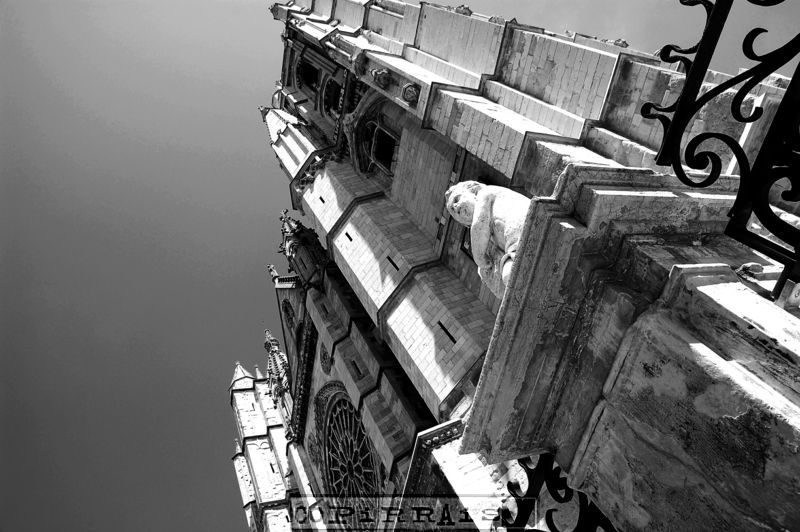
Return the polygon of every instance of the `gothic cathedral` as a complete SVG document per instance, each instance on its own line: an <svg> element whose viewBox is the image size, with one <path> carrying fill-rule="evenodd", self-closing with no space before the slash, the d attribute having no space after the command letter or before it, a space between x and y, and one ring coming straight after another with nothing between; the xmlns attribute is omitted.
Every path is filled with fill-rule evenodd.
<svg viewBox="0 0 800 532"><path fill-rule="evenodd" d="M432 3L408 4L400 0L293 0L273 5L270 13L284 25L281 83L262 113L269 144L286 176L290 209L280 217L286 266L270 267L282 321L266 334L266 372L236 366L230 394L239 432L233 459L251 532L286 530L587 530L799 530L800 422L800 313L796 303L781 307L761 296L774 284L781 266L724 235L737 167L730 157L719 162L728 172L702 193L686 188L654 160L662 135L661 125L640 115L645 102L667 103L680 89L685 74L655 57L629 49L627 43L545 29ZM722 100L696 117L692 132L725 129L748 149L762 141L765 132L726 120ZM770 110L787 79L771 75L747 96ZM797 210L781 204L783 214L799 221ZM727 77L715 72L706 81L710 86Z"/></svg>

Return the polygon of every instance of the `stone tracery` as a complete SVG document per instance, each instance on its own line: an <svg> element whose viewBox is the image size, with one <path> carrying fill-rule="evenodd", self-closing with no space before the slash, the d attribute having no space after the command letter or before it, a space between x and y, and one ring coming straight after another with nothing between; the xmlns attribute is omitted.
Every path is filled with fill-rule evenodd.
<svg viewBox="0 0 800 532"><path fill-rule="evenodd" d="M320 443L327 495L334 497L340 502L346 501L360 509L372 511L379 500L375 496L381 492L381 475L373 446L362 423L360 415L349 399L341 382L330 382L319 390L314 401L316 432Z"/></svg>

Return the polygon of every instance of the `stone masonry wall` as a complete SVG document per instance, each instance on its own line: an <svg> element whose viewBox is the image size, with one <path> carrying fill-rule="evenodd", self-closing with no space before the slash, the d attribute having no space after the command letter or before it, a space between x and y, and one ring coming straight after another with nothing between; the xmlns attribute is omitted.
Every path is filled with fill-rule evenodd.
<svg viewBox="0 0 800 532"><path fill-rule="evenodd" d="M278 465L275 459L275 454L267 437L245 441L244 450L247 457L254 480L258 499L262 503L284 499L285 495L285 488Z"/></svg>
<svg viewBox="0 0 800 532"><path fill-rule="evenodd" d="M416 47L465 70L480 74L493 73L504 29L503 25L459 14L452 11L427 4L423 6L415 43ZM441 30L447 27L447 31Z"/></svg>
<svg viewBox="0 0 800 532"><path fill-rule="evenodd" d="M394 2L378 1L370 6L367 21L367 29L392 39L403 42L413 42L421 7L400 2Z"/></svg>
<svg viewBox="0 0 800 532"><path fill-rule="evenodd" d="M401 210L386 198L379 198L357 206L333 239L335 261L369 314L376 323L378 310L397 287L402 278L415 266L436 259L432 240L423 235Z"/></svg>
<svg viewBox="0 0 800 532"><path fill-rule="evenodd" d="M430 125L437 131L496 168L510 179L513 177L516 162L523 144L526 131L534 131L539 130L544 133L552 134L553 132L524 117L517 114L502 106L488 100L484 97L443 90L436 94L430 116Z"/></svg>
<svg viewBox="0 0 800 532"><path fill-rule="evenodd" d="M407 211L414 223L429 237L435 240L438 228L438 218L442 212L444 204L444 195L456 155L456 146L435 132L422 130L412 126L403 130L391 195L393 201Z"/></svg>
<svg viewBox="0 0 800 532"><path fill-rule="evenodd" d="M370 181L357 174L349 162L338 163L334 162L328 162L323 170L319 172L313 182L305 191L302 199L304 212L312 219L314 229L323 245L327 245L326 241L327 235L354 199L381 191L379 187L375 181Z"/></svg>
<svg viewBox="0 0 800 532"><path fill-rule="evenodd" d="M252 390L242 390L233 392L233 404L235 413L237 417L237 425L240 429L240 434L241 438L259 436L266 433L267 427L263 416L256 400L254 391Z"/></svg>
<svg viewBox="0 0 800 532"><path fill-rule="evenodd" d="M501 68L501 81L507 85L582 117L595 119L599 118L603 100L613 72L617 56L613 54L529 31L517 30L513 34L509 52Z"/></svg>
<svg viewBox="0 0 800 532"><path fill-rule="evenodd" d="M337 0L335 4L334 18L340 21L340 24L350 28L356 28L361 27L364 19L364 15L363 2L351 0Z"/></svg>
<svg viewBox="0 0 800 532"><path fill-rule="evenodd" d="M386 333L387 341L404 369L431 411L437 416L441 404L487 348L495 317L470 292L466 291L460 281L446 267L438 266L418 273L413 281L407 285L401 298L386 312Z"/></svg>

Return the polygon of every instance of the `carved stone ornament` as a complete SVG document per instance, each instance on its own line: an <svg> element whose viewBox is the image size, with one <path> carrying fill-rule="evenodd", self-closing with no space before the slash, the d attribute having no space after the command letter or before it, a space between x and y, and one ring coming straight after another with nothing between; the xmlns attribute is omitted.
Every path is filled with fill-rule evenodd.
<svg viewBox="0 0 800 532"><path fill-rule="evenodd" d="M288 329L293 330L295 327L295 315L294 310L291 304L288 299L284 299L281 305L281 309Z"/></svg>
<svg viewBox="0 0 800 532"><path fill-rule="evenodd" d="M307 439L307 451L310 458L315 465L321 470L323 466L323 459L322 448L320 443L315 433L311 433Z"/></svg>
<svg viewBox="0 0 800 532"><path fill-rule="evenodd" d="M389 70L385 68L380 69L372 69L370 73L376 85L382 89L386 90L394 81Z"/></svg>
<svg viewBox="0 0 800 532"><path fill-rule="evenodd" d="M321 344L320 357L321 368L326 375L329 375L330 373L333 362L333 356L329 354L328 350L324 344Z"/></svg>
<svg viewBox="0 0 800 532"><path fill-rule="evenodd" d="M420 88L417 84L411 83L405 84L402 89L402 96L403 100L412 105L414 105L418 102L420 95Z"/></svg>
<svg viewBox="0 0 800 532"><path fill-rule="evenodd" d="M487 185L474 181L464 181L449 188L445 194L447 210L457 222L470 228L471 249L473 260L477 263L479 276L498 298L502 298L508 283L525 221L530 200L521 194L502 187Z"/></svg>
<svg viewBox="0 0 800 532"><path fill-rule="evenodd" d="M322 387L317 393L314 399L314 418L316 431L321 434L324 431L326 410L329 401L332 396L340 392L346 394L346 390L344 386L341 382L329 382Z"/></svg>
<svg viewBox="0 0 800 532"><path fill-rule="evenodd" d="M267 264L267 269L273 281L274 282L280 275L277 270L276 267L272 264Z"/></svg>
<svg viewBox="0 0 800 532"><path fill-rule="evenodd" d="M273 387L272 392L273 397L277 399L281 398L284 395L285 391L284 385L280 383L276 383Z"/></svg>

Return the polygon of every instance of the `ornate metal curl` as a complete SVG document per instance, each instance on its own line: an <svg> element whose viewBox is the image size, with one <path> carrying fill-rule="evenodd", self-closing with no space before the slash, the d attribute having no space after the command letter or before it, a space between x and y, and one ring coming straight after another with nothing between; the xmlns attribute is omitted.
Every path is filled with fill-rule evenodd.
<svg viewBox="0 0 800 532"><path fill-rule="evenodd" d="M725 233L786 266L773 292L773 297L779 296L787 279L800 283L800 229L778 216L769 204L770 191L779 180L788 179L792 187L782 193L782 199L788 202L800 202L800 87L796 70L758 154L751 162L739 141L724 133L704 132L689 138L681 155L681 141L693 120L704 106L730 89L738 87L731 103L731 115L738 123L754 123L763 116L763 108L757 105L748 113L745 109L745 98L765 79L800 54L800 33L783 46L762 54L755 52L755 41L768 30L756 27L747 33L742 44L743 55L756 63L753 67L702 93L702 88L713 56L733 4L733 0L679 0L681 4L688 6L702 5L706 12L706 23L702 38L696 45L685 49L675 45L667 45L660 52L660 58L667 63L679 63L687 73L682 93L674 102L664 105L646 103L642 108L642 116L660 121L665 135L655 161L660 165L671 166L681 182L695 188L707 187L715 183L723 173L723 161L719 154L701 146L711 140L721 142L732 154L740 172L740 185L734 205L729 214L731 219ZM747 226L753 213L763 227L788 245L782 245L751 231ZM786 0L746 0L752 4L767 8L780 4ZM697 180L690 177L684 167L684 163L691 169L701 171L708 169L708 175Z"/></svg>
<svg viewBox="0 0 800 532"><path fill-rule="evenodd" d="M519 463L527 474L528 490L523 492L518 482L512 480L507 484L509 492L516 502L517 512L515 517L506 506L500 508L498 517L493 520L493 530L503 526L508 532L514 532L533 529L526 528L529 520L535 510L543 487L546 487L549 494L558 503L563 504L572 501L576 492L578 496L579 510L578 520L571 532L595 532L598 528L606 532L617 532L611 522L587 496L568 487L566 477L562 476L561 468L555 465L553 454L546 453L539 456L535 466L531 458L519 459ZM548 509L544 519L549 530L537 532L560 532L552 518L557 509Z"/></svg>

